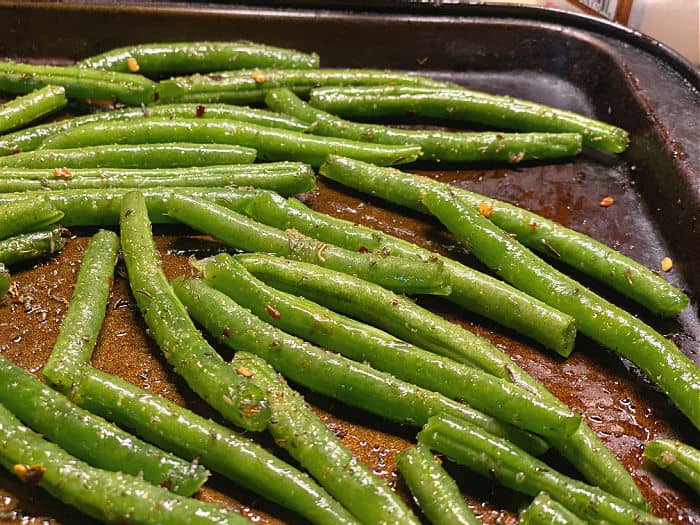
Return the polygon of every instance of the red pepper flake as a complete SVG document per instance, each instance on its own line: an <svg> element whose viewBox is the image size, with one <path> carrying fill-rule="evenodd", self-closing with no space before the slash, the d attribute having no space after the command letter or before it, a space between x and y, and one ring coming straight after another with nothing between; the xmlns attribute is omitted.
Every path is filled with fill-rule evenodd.
<svg viewBox="0 0 700 525"><path fill-rule="evenodd" d="M391 301L391 305L394 306L398 306L399 302L398 300L394 299Z"/></svg>
<svg viewBox="0 0 700 525"><path fill-rule="evenodd" d="M482 201L479 206L479 213L485 217L487 217L487 218L491 216L493 212L493 207L491 203L487 201Z"/></svg>
<svg viewBox="0 0 700 525"><path fill-rule="evenodd" d="M249 405L242 408L242 413L243 413L245 417L250 417L256 414L260 411L259 405L255 403L250 405Z"/></svg>
<svg viewBox="0 0 700 525"><path fill-rule="evenodd" d="M535 231L538 227L538 226L537 222L533 220L533 221L530 222L529 226L531 230Z"/></svg>
<svg viewBox="0 0 700 525"><path fill-rule="evenodd" d="M236 372L240 375L245 376L243 377L249 378L253 376L254 375L253 371L246 367L241 366L237 368L236 367Z"/></svg>
<svg viewBox="0 0 700 525"><path fill-rule="evenodd" d="M280 312L271 306L270 305L266 305L266 310L269 315L274 319L279 319L280 317Z"/></svg>
<svg viewBox="0 0 700 525"><path fill-rule="evenodd" d="M135 73L139 71L140 67L137 61L134 57L129 57L127 60L127 67L130 72Z"/></svg>
<svg viewBox="0 0 700 525"><path fill-rule="evenodd" d="M230 335L230 328L228 327L224 327L222 335L225 337L229 337Z"/></svg>
<svg viewBox="0 0 700 525"><path fill-rule="evenodd" d="M672 269L673 265L672 259L669 257L664 257L661 262L661 268L664 272L668 272Z"/></svg>
<svg viewBox="0 0 700 525"><path fill-rule="evenodd" d="M108 286L111 288L113 286L114 280L113 276L109 276L108 279Z"/></svg>
<svg viewBox="0 0 700 525"><path fill-rule="evenodd" d="M369 252L369 249L364 246L360 246L357 251L360 253L364 254Z"/></svg>
<svg viewBox="0 0 700 525"><path fill-rule="evenodd" d="M251 75L253 79L254 79L256 83L263 83L266 81L266 77L264 73L262 71L256 70L254 71L253 71Z"/></svg>
<svg viewBox="0 0 700 525"><path fill-rule="evenodd" d="M45 468L39 464L29 466L21 464L14 464L11 471L18 477L21 482L31 485L35 485L40 482L45 472Z"/></svg>
<svg viewBox="0 0 700 525"><path fill-rule="evenodd" d="M499 140L503 140L505 138L504 135L499 133L500 134L496 134L496 139Z"/></svg>
<svg viewBox="0 0 700 525"><path fill-rule="evenodd" d="M71 171L64 167L60 168L55 168L53 172L53 176L59 178L72 178L73 175L72 175Z"/></svg>
<svg viewBox="0 0 700 525"><path fill-rule="evenodd" d="M615 203L615 199L611 196L607 196L602 199L599 204L602 207L608 207L614 204Z"/></svg>
<svg viewBox="0 0 700 525"><path fill-rule="evenodd" d="M215 81L220 81L224 79L224 76L220 74L211 74L206 76L208 78Z"/></svg>
<svg viewBox="0 0 700 525"><path fill-rule="evenodd" d="M196 117L202 117L204 114L206 109L204 105L198 105L195 113Z"/></svg>

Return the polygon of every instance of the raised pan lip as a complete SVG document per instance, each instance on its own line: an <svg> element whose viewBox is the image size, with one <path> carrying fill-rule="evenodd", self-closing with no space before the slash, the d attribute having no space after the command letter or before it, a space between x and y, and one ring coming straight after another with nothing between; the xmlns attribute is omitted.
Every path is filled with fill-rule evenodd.
<svg viewBox="0 0 700 525"><path fill-rule="evenodd" d="M224 13L233 15L254 12L264 12L266 16L313 15L322 12L329 14L350 15L356 14L381 15L396 18L420 14L433 17L522 19L550 23L557 23L603 35L634 46L660 59L683 77L696 91L700 93L700 70L676 51L652 37L617 23L583 13L576 13L560 9L526 5L496 5L479 2L453 3L449 0L379 0L367 5L359 0L338 0L327 2L316 0L284 0L276 2L255 1L228 3L157 2L150 3L129 1L116 4L101 0L69 0L60 2L42 1L31 2L12 0L0 0L0 7L19 7L25 9L48 9L60 11L102 11L168 13Z"/></svg>

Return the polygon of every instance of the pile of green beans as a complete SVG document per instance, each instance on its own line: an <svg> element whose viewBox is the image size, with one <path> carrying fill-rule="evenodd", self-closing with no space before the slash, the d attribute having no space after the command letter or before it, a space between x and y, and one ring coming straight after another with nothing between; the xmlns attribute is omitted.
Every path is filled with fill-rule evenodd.
<svg viewBox="0 0 700 525"><path fill-rule="evenodd" d="M65 67L0 62L0 91L22 95L0 108L0 298L11 288L7 266L51 255L63 247L64 226L119 226L120 234L100 229L88 244L59 336L42 373L49 387L0 355L0 464L92 517L111 523L219 525L245 523L244 517L185 497L197 491L212 470L318 525L419 523L404 501L352 454L285 380L386 419L420 428L417 445L397 454L398 467L418 506L433 524L479 523L430 449L536 499L520 514L521 523L659 525L630 476L582 419L492 344L396 293L441 295L460 306L523 334L566 358L573 349L577 329L639 365L700 429L700 371L671 343L638 320L555 271L519 243L595 277L661 316L674 317L688 305L688 297L653 272L595 241L515 206L387 167L419 161L516 163L574 156L584 147L621 154L630 140L625 130L584 116L519 99L495 96L409 73L360 69L320 69L317 54L240 41L153 43L117 48ZM89 366L101 327L121 246L132 293L151 337L186 384L228 422L248 431L266 431L317 481L231 429ZM474 255L513 286L385 233L317 213L290 197L316 189L314 168L340 184L437 217ZM222 255L189 263L201 278L167 280L157 254L151 224L181 223L249 254ZM644 455L700 492L700 453L683 443L657 439L647 445ZM342 119L408 116L478 123L518 133L403 129ZM67 105L69 98L94 111L93 100L129 106L27 127ZM535 458L552 445L598 488L566 477ZM199 332L193 321L237 354L228 364ZM265 103L272 111L234 105ZM102 416L133 432L146 442L105 421ZM192 74L156 82L164 74Z"/></svg>

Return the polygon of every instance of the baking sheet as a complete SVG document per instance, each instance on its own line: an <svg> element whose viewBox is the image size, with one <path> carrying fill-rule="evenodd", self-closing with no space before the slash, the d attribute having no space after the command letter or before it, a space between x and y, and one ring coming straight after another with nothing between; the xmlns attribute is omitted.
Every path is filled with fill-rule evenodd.
<svg viewBox="0 0 700 525"><path fill-rule="evenodd" d="M621 157L590 153L572 161L543 166L420 166L418 172L526 207L590 235L654 269L665 255L674 258L674 270L664 276L690 293L691 305L677 320L661 321L600 286L576 275L616 303L636 313L673 339L695 362L700 361L700 332L698 318L700 239L696 225L700 203L698 114L700 99L691 82L683 78L672 63L607 35L569 26L518 18L515 9L495 16L424 16L299 10L223 9L210 6L120 7L77 4L13 5L0 1L0 56L58 61L75 59L126 43L178 39L247 39L320 52L323 66L387 67L424 72L493 93L507 93L595 116L632 131L632 147ZM579 335L575 352L567 361L547 353L525 338L433 297L418 302L492 340L572 408L578 410L631 472L657 513L676 523L700 523L700 510L690 491L670 477L647 468L640 459L644 443L656 437L674 437L698 445L698 435L682 415L631 366ZM0 300L0 352L38 375L55 339L69 299L90 229L76 229L64 252L55 259L13 272L22 301ZM174 375L146 335L120 265L93 364L207 415L213 415ZM301 196L313 208L377 228L478 266L434 221L321 181L319 191ZM346 445L409 500L396 474L394 454L412 441L416 430L393 425L309 393L308 398ZM50 517L60 523L90 523L43 493L20 485L4 472L0 476L0 515ZM528 500L455 467L450 470L485 523L515 523L514 512ZM264 523L297 522L295 516L215 475L199 497L225 502ZM180 228L156 227L157 242L169 277L188 272L187 256L208 254L222 247ZM607 195L616 198L613 207L601 208L598 201ZM546 460L573 474L553 453Z"/></svg>

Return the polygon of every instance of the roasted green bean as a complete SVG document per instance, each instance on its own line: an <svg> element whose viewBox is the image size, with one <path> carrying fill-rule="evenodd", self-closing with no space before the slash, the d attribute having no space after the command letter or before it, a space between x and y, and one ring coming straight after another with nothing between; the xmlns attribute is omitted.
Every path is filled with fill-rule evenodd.
<svg viewBox="0 0 700 525"><path fill-rule="evenodd" d="M114 101L118 101L128 105L150 104L155 100L156 84L143 76L70 67L16 63L8 61L0 61L0 91L23 94L27 93L48 85L61 86L65 88L65 95L70 98L92 99Z"/></svg>
<svg viewBox="0 0 700 525"><path fill-rule="evenodd" d="M355 275L390 289L405 293L450 294L449 279L442 273L442 265L436 260L422 261L354 252L316 241L293 230L282 231L265 225L220 205L204 200L181 195L174 195L165 202L168 215L197 230L210 235L235 248L250 252L260 252L273 253Z"/></svg>
<svg viewBox="0 0 700 525"><path fill-rule="evenodd" d="M46 86L42 88L8 102L4 104L0 105L0 133L5 133L6 131L22 127L62 108L66 105L67 101L64 88L59 86Z"/></svg>
<svg viewBox="0 0 700 525"><path fill-rule="evenodd" d="M101 167L122 168L169 168L216 165L224 165L253 162L256 157L256 150L246 147L222 144L207 144L177 143L166 141L166 143L156 144L119 145L115 144L71 149L30 151L0 158L0 167L35 168L97 168Z"/></svg>
<svg viewBox="0 0 700 525"><path fill-rule="evenodd" d="M518 521L518 525L588 525L587 522L579 518L565 507L552 498L545 492L540 492L533 500L529 506L519 513Z"/></svg>
<svg viewBox="0 0 700 525"><path fill-rule="evenodd" d="M203 73L225 69L239 69L255 67L310 68L318 68L319 58L316 53L304 53L299 51L259 44L247 41L225 42L199 41L194 42L152 43L121 47L81 60L77 65L83 67L122 72L159 73Z"/></svg>
<svg viewBox="0 0 700 525"><path fill-rule="evenodd" d="M629 360L637 366L667 394L696 427L700 430L700 369L671 342L637 318L599 296L546 263L490 221L469 203L462 201L448 189L429 191L422 200L425 206L482 262L509 283L575 318L580 331L598 343Z"/></svg>
<svg viewBox="0 0 700 525"><path fill-rule="evenodd" d="M316 137L312 135L231 120L208 119L186 119L174 120L159 118L152 118L136 121L96 122L82 125L47 138L40 148L53 150L110 144L134 144L163 143L183 141L206 144L227 144L250 147L257 149L259 161L290 160L304 162L319 167L330 153L336 153L380 165L395 165L414 161L422 154L418 145L389 146L370 144L342 139Z"/></svg>
<svg viewBox="0 0 700 525"><path fill-rule="evenodd" d="M667 521L653 516L633 506L627 502L600 489L575 480L556 471L511 443L472 425L445 414L432 418L417 436L420 442L489 479L494 479L514 490L535 496L541 491L545 491L553 498L580 517L593 520L606 520L613 524L626 525L668 525Z"/></svg>
<svg viewBox="0 0 700 525"><path fill-rule="evenodd" d="M0 172L0 193L31 191L47 191L98 188L176 188L180 187L201 188L221 188L229 186L251 186L275 191L283 195L294 195L316 189L315 176L311 168L292 171L273 171L267 172L259 168L265 165L257 165L253 170L236 170L230 173L218 165L215 170L198 170L183 169L184 173L177 173L173 169L173 176L159 173L156 177L147 175L154 170L141 170L145 175L141 175L135 170L88 170L90 176L84 176L81 170L71 170L61 169L50 172L46 178L34 179L24 178L4 178ZM196 174L197 170L204 173Z"/></svg>
<svg viewBox="0 0 700 525"><path fill-rule="evenodd" d="M160 82L157 89L160 102L224 102L237 104L262 103L268 90L285 87L302 96L307 96L312 88L320 86L367 86L410 85L437 88L454 87L454 85L416 75L384 70L352 69L320 69L312 70L290 69L222 71L208 75L194 75L186 77L178 77Z"/></svg>
<svg viewBox="0 0 700 525"><path fill-rule="evenodd" d="M348 121L311 106L303 101L287 88L269 91L265 98L266 104L275 111L288 114L309 124L311 133L324 136L335 137L364 142L393 145L414 144L419 145L423 152L423 159L447 162L461 162L490 161L514 163L535 159L551 159L576 155L581 149L581 136L575 133L535 133L523 134L491 132L477 133L464 133L433 130L406 130L374 124L364 124Z"/></svg>
<svg viewBox="0 0 700 525"><path fill-rule="evenodd" d="M10 265L33 260L49 256L61 251L65 244L65 242L62 236L64 228L58 224L50 229L21 234L0 241L0 264Z"/></svg>
<svg viewBox="0 0 700 525"><path fill-rule="evenodd" d="M200 280L192 279L185 283L177 280L173 282L175 291L192 316L207 332L232 349L250 352L264 359L288 379L312 390L340 401L392 420L421 427L431 415L447 412L487 428L492 432L503 436L535 454L543 453L547 448L545 443L537 437L496 420L463 404L451 400L441 395L399 380L392 376L304 342L269 325L222 293L209 287ZM272 308L268 315L276 315Z"/></svg>
<svg viewBox="0 0 700 525"><path fill-rule="evenodd" d="M110 230L100 230L91 238L84 253L78 274L77 281L57 338L50 356L42 371L43 376L50 384L63 393L68 395L76 376L80 374L85 363L89 361L103 323L119 249L119 237Z"/></svg>
<svg viewBox="0 0 700 525"><path fill-rule="evenodd" d="M6 239L14 235L39 230L47 227L57 222L64 216L63 212L56 209L49 203L29 198L23 198L18 198L12 199L0 206L0 240Z"/></svg>
<svg viewBox="0 0 700 525"><path fill-rule="evenodd" d="M564 437L574 432L580 424L580 417L566 410L542 403L531 393L509 382L427 351L395 338L385 332L343 316L310 301L277 290L256 280L226 253L197 262L196 266L202 273L206 283L229 296L240 305L251 310L256 316L289 333L341 354L355 361L368 363L374 368L391 374L400 379L464 402L497 419L543 436L554 435ZM280 315L269 315L270 306Z"/></svg>
<svg viewBox="0 0 700 525"><path fill-rule="evenodd" d="M333 432L308 406L302 396L290 388L286 383L264 359L246 352L237 352L231 365L238 373L267 393L271 416L268 427L277 444L283 448L362 523L367 525L396 524L419 524L418 520L389 485L370 470L347 449Z"/></svg>
<svg viewBox="0 0 700 525"><path fill-rule="evenodd" d="M214 349L209 345L192 323L185 308L173 292L162 270L152 237L145 199L139 192L131 192L122 197L120 219L121 244L131 289L151 335L160 347L168 361L185 380L191 388L229 421L248 430L263 430L269 418L269 411L264 393L233 372Z"/></svg>
<svg viewBox="0 0 700 525"><path fill-rule="evenodd" d="M249 525L249 521L236 513L225 511L221 506L176 495L163 488L154 486L135 476L98 469L80 461L55 444L45 440L38 434L23 426L4 406L0 405L0 464L13 473L23 482L38 485L55 497L94 518L112 524L137 523L141 525Z"/></svg>
<svg viewBox="0 0 700 525"><path fill-rule="evenodd" d="M4 357L0 355L0 403L31 428L75 456L95 467L112 471L119 471L136 476L141 476L150 483L169 487L175 494L189 495L195 493L210 475L203 467L194 465L143 441L74 404L59 393L44 385L29 372L15 365Z"/></svg>
<svg viewBox="0 0 700 525"><path fill-rule="evenodd" d="M691 446L675 440L667 439L656 439L646 444L644 451L644 457L652 461L658 466L670 472L694 490L700 496L700 451Z"/></svg>
<svg viewBox="0 0 700 525"><path fill-rule="evenodd" d="M370 86L359 88L337 88L313 89L310 102L314 106L334 114L352 118L399 116L408 114L417 116L474 122L496 127L524 131L579 133L583 138L583 144L590 147L615 153L622 153L628 147L629 137L625 130L579 114L535 103L530 101L463 89L405 86L375 87Z"/></svg>
<svg viewBox="0 0 700 525"><path fill-rule="evenodd" d="M481 523L467 505L455 482L436 461L429 449L421 444L405 449L397 454L397 464L401 474L415 500L425 515L433 525L477 525Z"/></svg>
<svg viewBox="0 0 700 525"><path fill-rule="evenodd" d="M257 494L294 511L315 525L353 525L357 522L345 509L307 475L279 459L257 444L224 426L197 414L160 396L145 391L118 377L87 367L77 380L72 391L72 400L85 409L114 421L151 442L184 458L195 460Z"/></svg>

